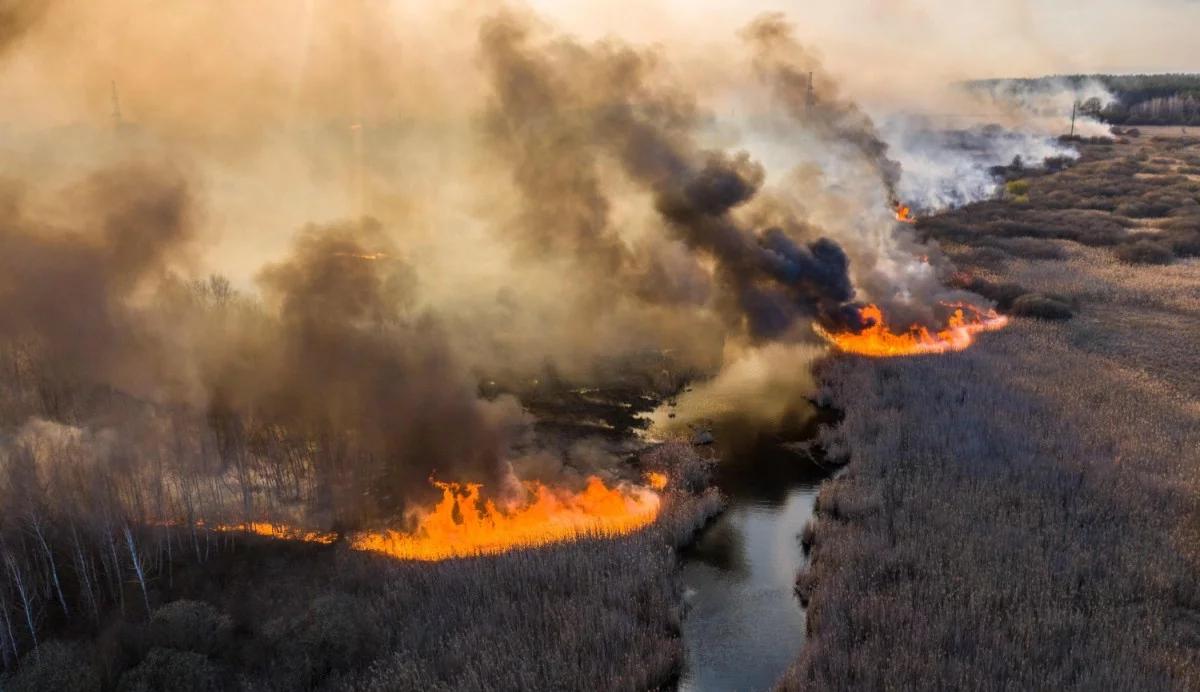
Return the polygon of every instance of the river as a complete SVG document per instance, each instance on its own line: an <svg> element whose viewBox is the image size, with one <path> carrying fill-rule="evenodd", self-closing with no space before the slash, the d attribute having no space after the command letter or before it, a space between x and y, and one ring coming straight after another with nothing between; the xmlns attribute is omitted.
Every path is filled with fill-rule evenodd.
<svg viewBox="0 0 1200 692"><path fill-rule="evenodd" d="M721 692L770 690L795 658L805 638L805 613L793 591L795 577L804 561L798 535L812 514L819 483L831 474L806 452L792 450L782 441L810 438L816 421L811 421L801 430L789 436L763 436L724 445L722 431L716 433L722 459L714 482L728 498L727 510L703 530L697 541L683 552L682 578L688 608L681 628L687 658L678 689L687 692Z"/></svg>

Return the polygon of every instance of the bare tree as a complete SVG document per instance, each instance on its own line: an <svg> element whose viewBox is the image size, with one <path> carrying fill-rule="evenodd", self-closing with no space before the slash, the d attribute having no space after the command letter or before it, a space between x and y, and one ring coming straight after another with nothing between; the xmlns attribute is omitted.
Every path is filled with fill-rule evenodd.
<svg viewBox="0 0 1200 692"><path fill-rule="evenodd" d="M45 537L45 522L41 513L35 509L31 509L28 514L27 520L44 554L51 576L53 586L59 603L65 616L70 617L70 612L62 588L56 563L53 553Z"/></svg>
<svg viewBox="0 0 1200 692"><path fill-rule="evenodd" d="M143 563L138 553L136 543L132 532L127 523L124 527L124 534L134 569L142 591L147 615L151 612L145 578Z"/></svg>
<svg viewBox="0 0 1200 692"><path fill-rule="evenodd" d="M5 563L23 607L27 626L35 649L37 645L37 629L35 624L34 605L33 601L34 595L27 586L25 577L12 554L6 547L0 546L0 551L3 551Z"/></svg>

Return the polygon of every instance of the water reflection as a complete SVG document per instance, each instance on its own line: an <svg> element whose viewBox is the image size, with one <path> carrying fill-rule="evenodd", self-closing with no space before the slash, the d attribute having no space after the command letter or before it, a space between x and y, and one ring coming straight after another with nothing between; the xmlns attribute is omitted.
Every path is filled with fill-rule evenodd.
<svg viewBox="0 0 1200 692"><path fill-rule="evenodd" d="M729 499L729 507L684 554L682 577L690 607L682 625L687 662L678 688L688 691L770 690L796 655L805 635L805 616L793 592L794 579L803 559L797 536L812 513L818 483L829 474L811 456L786 446L786 441L810 437L818 420L806 419L784 433L766 434L714 426L723 461L716 482Z"/></svg>

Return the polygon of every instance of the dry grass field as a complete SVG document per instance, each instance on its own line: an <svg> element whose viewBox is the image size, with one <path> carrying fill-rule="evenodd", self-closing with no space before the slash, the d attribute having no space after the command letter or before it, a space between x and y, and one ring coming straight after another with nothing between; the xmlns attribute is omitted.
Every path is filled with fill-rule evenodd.
<svg viewBox="0 0 1200 692"><path fill-rule="evenodd" d="M995 293L1016 314L1025 294L1066 307L1065 314L1021 317L961 354L888 360L836 357L823 367L826 396L846 413L839 427L825 432L826 443L850 464L821 494L811 567L798 578L798 590L809 603L810 636L782 689L1161 690L1200 688L1200 357L1200 266L1194 258L1200 236L1200 140L1177 138L1083 145L1080 163L1062 172L1025 178L1002 200L986 202L927 220L919 228L945 248L973 283Z"/></svg>

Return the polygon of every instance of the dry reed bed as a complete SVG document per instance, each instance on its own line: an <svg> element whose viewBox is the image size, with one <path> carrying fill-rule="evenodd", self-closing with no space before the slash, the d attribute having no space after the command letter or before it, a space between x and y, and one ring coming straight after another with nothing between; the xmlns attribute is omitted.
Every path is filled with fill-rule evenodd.
<svg viewBox="0 0 1200 692"><path fill-rule="evenodd" d="M836 357L821 372L830 402L846 411L843 423L824 434L827 447L849 459L847 471L822 491L811 569L799 576L798 587L809 600L810 637L781 689L1159 690L1200 688L1200 467L1200 267L1193 259L1163 266L1121 264L1108 251L1059 240L1063 260L1010 258L976 271L992 278L1070 297L1081 307L1073 320L1053 323L1021 318L962 354L889 360ZM950 247L967 260L971 248Z"/></svg>

